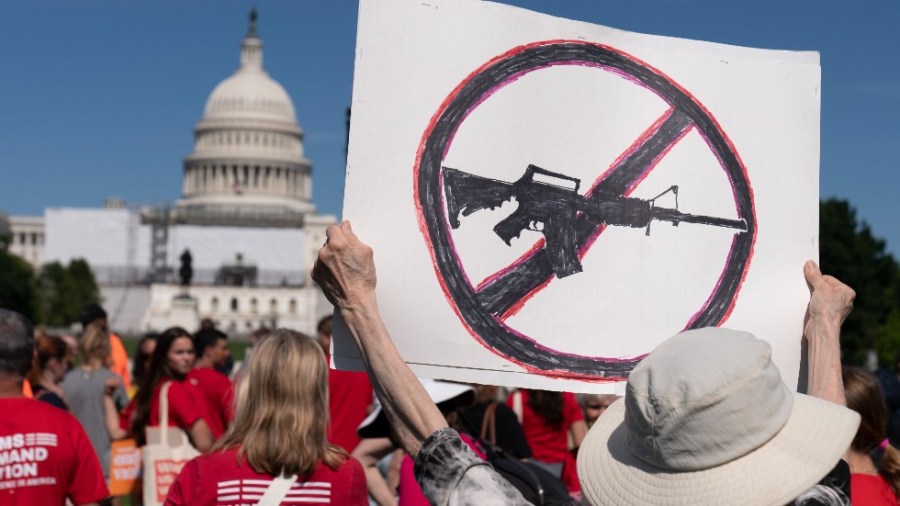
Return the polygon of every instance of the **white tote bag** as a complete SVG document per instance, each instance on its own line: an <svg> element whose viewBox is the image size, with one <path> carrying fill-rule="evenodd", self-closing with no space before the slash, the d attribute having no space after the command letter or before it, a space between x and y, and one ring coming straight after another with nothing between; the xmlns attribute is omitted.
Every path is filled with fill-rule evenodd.
<svg viewBox="0 0 900 506"><path fill-rule="evenodd" d="M170 486L188 461L200 454L191 444L187 434L180 428L168 426L168 392L172 382L167 382L161 387L160 398L160 426L146 428L146 445L143 449L143 497L145 506L162 506L166 498Z"/></svg>

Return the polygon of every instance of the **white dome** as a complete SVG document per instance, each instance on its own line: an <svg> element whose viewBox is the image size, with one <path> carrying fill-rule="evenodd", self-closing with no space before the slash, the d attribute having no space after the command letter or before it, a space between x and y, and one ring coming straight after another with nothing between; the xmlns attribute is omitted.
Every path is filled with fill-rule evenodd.
<svg viewBox="0 0 900 506"><path fill-rule="evenodd" d="M244 119L285 122L297 125L293 104L289 96L282 86L270 77L263 68L262 42L255 36L255 26L251 23L251 32L243 41L239 68L234 74L217 85L210 95L206 103L203 120Z"/></svg>
<svg viewBox="0 0 900 506"><path fill-rule="evenodd" d="M216 86L207 100L204 111L204 120L239 119L269 120L296 123L294 107L290 97L281 85L272 79L262 70L242 69Z"/></svg>
<svg viewBox="0 0 900 506"><path fill-rule="evenodd" d="M303 156L303 134L296 120L294 105L284 88L267 74L263 67L262 41L256 36L255 11L251 11L249 32L242 42L240 65L236 72L215 87L206 101L203 117L194 129L194 150L184 159L183 198L178 205L181 218L186 222L206 224L216 223L270 226L296 225L302 222L302 214L314 212L315 207L312 202L311 162Z"/></svg>

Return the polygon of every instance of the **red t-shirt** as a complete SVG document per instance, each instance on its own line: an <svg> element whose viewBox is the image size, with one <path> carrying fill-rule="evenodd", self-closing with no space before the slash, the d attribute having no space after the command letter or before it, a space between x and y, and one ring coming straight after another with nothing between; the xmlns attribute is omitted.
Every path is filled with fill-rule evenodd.
<svg viewBox="0 0 900 506"><path fill-rule="evenodd" d="M6 506L63 505L68 497L76 505L100 501L109 495L97 455L78 420L67 412L43 402L22 398L1 398L0 403L0 461L0 503Z"/></svg>
<svg viewBox="0 0 900 506"><path fill-rule="evenodd" d="M187 376L187 382L200 390L205 400L208 411L208 422L215 438L221 437L234 415L230 408L233 394L232 383L227 376L211 368L193 368Z"/></svg>
<svg viewBox="0 0 900 506"><path fill-rule="evenodd" d="M851 502L852 506L896 506L898 501L890 487L881 475L851 474Z"/></svg>
<svg viewBox="0 0 900 506"><path fill-rule="evenodd" d="M165 504L169 506L191 505L202 506L232 506L257 503L272 480L271 476L258 473L251 468L245 458L238 464L237 449L199 456L187 463L170 488ZM321 462L314 473L305 479L296 481L282 504L287 505L312 503L326 505L368 506L368 497L364 473L360 463L353 458L348 458L336 471Z"/></svg>
<svg viewBox="0 0 900 506"><path fill-rule="evenodd" d="M194 423L209 413L204 408L206 404L202 394L197 388L185 382L177 381L172 381L168 393L168 408L169 426L179 427L186 431L190 430ZM150 403L148 427L160 426L160 398L161 388L165 380L155 386L153 392Z"/></svg>
<svg viewBox="0 0 900 506"><path fill-rule="evenodd" d="M162 385L167 381L172 381L172 385L169 389L169 427L179 427L188 432L196 421L203 418L212 431L212 426L209 421L210 415L210 410L206 408L206 402L203 398L203 393L196 387L186 382L163 379L153 389L153 395L150 399L150 412L147 422L147 427L159 427L159 394L162 389ZM119 416L119 425L124 430L130 431L132 419L137 403L137 396L124 408ZM214 432L212 437L218 437Z"/></svg>
<svg viewBox="0 0 900 506"><path fill-rule="evenodd" d="M574 455L568 449L568 435L570 427L574 422L583 420L583 413L573 393L563 392L563 420L559 427L555 428L546 422L542 416L531 408L528 402L528 390L520 389L522 409L522 428L526 439L532 450L533 458L547 463L563 463L562 479L570 491L575 492L580 491ZM507 406L514 407L513 394L507 400Z"/></svg>
<svg viewBox="0 0 900 506"><path fill-rule="evenodd" d="M355 431L368 414L368 407L373 403L373 390L367 374L363 372L354 372L329 369L329 402L330 422L327 440L351 452L361 440Z"/></svg>
<svg viewBox="0 0 900 506"><path fill-rule="evenodd" d="M168 393L169 427L179 427L188 432L198 419L204 418L212 430L210 410L206 409L206 403L200 390L188 383L170 380L163 380L154 387L151 399L147 427L155 427L160 425L160 408L159 403L162 384L166 381L173 381ZM132 420L136 406L137 398L134 398L120 415L120 425L122 429L130 431ZM214 432L214 437L218 437Z"/></svg>

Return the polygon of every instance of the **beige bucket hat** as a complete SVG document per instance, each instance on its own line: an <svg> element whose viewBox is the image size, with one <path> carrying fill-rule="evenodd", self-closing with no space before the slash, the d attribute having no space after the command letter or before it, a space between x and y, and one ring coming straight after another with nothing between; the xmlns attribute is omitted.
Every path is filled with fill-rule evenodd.
<svg viewBox="0 0 900 506"><path fill-rule="evenodd" d="M786 505L820 480L835 466L855 435L859 422L858 414L842 406L788 390L771 358L771 346L748 333L718 328L709 328L684 332L664 342L633 370L628 381L625 397L611 405L590 430L579 451L577 466L584 496L592 505Z"/></svg>

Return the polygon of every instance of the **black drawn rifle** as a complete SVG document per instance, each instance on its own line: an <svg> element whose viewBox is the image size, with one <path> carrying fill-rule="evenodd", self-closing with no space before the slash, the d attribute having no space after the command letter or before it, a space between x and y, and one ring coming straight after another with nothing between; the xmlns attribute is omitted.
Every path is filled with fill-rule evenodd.
<svg viewBox="0 0 900 506"><path fill-rule="evenodd" d="M515 197L519 207L511 214L496 224L493 230L508 245L525 229L542 232L545 239L545 249L556 276L560 278L582 271L576 247L575 221L578 213L585 213L593 223L646 229L646 235L650 235L650 225L653 220L666 221L676 226L683 222L701 224L747 231L746 221L683 213L677 209L678 186L673 186L650 200L620 196L607 199L586 197L579 194L580 179L546 170L529 164L523 176L513 183L483 177L443 166L443 178L447 200L450 225L455 229L460 226L460 215L467 216L486 208L493 210ZM676 208L663 208L655 205L655 200L670 192L675 195Z"/></svg>

